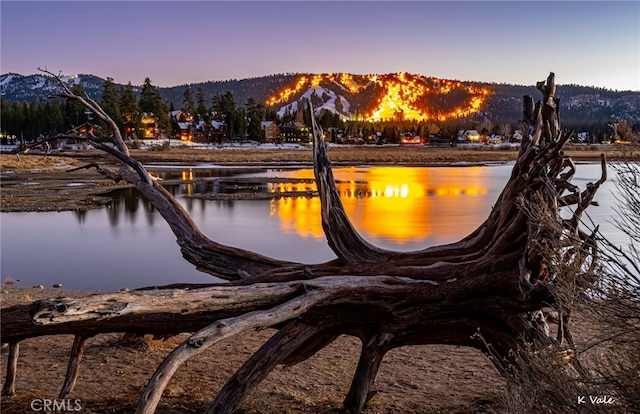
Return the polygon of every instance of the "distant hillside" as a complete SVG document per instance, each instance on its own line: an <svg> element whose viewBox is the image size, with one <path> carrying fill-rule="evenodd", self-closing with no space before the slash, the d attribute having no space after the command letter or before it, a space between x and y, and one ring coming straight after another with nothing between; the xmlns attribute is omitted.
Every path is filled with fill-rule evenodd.
<svg viewBox="0 0 640 414"><path fill-rule="evenodd" d="M237 106L243 106L250 97L272 108L281 115L295 112L301 100L311 100L318 114L324 111L340 114L343 119L357 119L375 121L391 120L442 121L456 119L514 122L521 118L522 96L528 93L538 99L540 93L532 86L481 83L442 79L411 74L357 75L343 74L280 74L254 78L189 84L194 97L198 88L202 88L207 104L211 106L214 95L232 92ZM582 123L607 121L614 117L636 121L640 120L640 92L617 91L574 85L559 85L557 95L561 101L561 117L563 122ZM26 76L10 73L0 75L0 89L2 98L9 102L42 100L57 93L58 87L52 78L39 74ZM104 79L91 75L75 75L68 78L69 82L80 85L93 99L101 99ZM182 105L184 85L159 89L161 96L179 109Z"/></svg>
<svg viewBox="0 0 640 414"><path fill-rule="evenodd" d="M9 102L19 102L23 101L30 102L46 99L60 92L60 87L52 77L41 74L37 74L25 76L13 73L8 73L0 75L0 90L1 97ZM103 92L103 85L105 80L93 75L80 74L65 77L65 80L71 85L78 84L93 98L100 98Z"/></svg>

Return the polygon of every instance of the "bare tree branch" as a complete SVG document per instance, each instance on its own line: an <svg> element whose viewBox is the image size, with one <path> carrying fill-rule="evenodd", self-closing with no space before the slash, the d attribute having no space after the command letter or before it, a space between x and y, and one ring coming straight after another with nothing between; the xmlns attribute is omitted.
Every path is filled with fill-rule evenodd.
<svg viewBox="0 0 640 414"><path fill-rule="evenodd" d="M15 344L29 337L70 333L77 336L63 392L72 390L82 351L83 338L102 332L121 332L167 334L197 332L174 350L160 365L141 396L138 413L153 413L171 376L183 362L222 339L252 328L274 327L280 329L227 383L210 405L208 412L232 412L242 399L279 363L292 364L306 359L343 334L358 336L364 343L352 384L343 404L347 410L360 411L371 396L371 387L386 352L399 346L418 344L452 344L482 349L505 376L513 364L525 365L532 359L528 351L533 346L561 349L561 341L574 345L570 322L576 292L584 292L596 283L597 251L595 236L580 229L581 218L606 176L606 161L603 156L601 179L582 191L570 182L577 167L561 150L572 133L561 132L554 74L537 84L544 98L534 106L531 97L524 98L527 132L510 177L486 220L462 240L413 252L394 252L377 247L363 239L352 225L339 198L325 143L310 106L314 141L314 171L319 194L323 231L338 260L313 265L280 260L215 242L202 233L178 201L131 156L114 121L91 98L74 95L61 78L43 69L58 80L67 99L78 101L111 126L112 146L93 138L90 143L120 162L117 174L92 163L81 168L95 167L103 175L130 183L158 210L172 230L185 259L201 270L233 282L203 287L182 284L164 289L97 295L79 299L62 298L2 308L1 340ZM537 316L549 306L558 312L560 325L554 339ZM560 207L577 205L571 219L561 218Z"/></svg>

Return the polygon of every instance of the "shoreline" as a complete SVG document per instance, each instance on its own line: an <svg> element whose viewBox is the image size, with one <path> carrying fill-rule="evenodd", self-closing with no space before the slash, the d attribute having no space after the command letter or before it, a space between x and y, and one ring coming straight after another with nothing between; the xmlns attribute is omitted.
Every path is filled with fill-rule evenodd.
<svg viewBox="0 0 640 414"><path fill-rule="evenodd" d="M106 168L117 169L113 159L100 151L71 151L48 155L31 153L26 155L1 154L0 181L2 188L0 195L0 212L78 211L101 208L111 199L104 194L115 189L129 187L129 184L115 183L101 175L91 168L81 169L72 173L65 171L96 163ZM403 166L456 167L499 164L515 161L520 150L514 148L502 149L443 147L376 146L346 147L330 146L329 157L335 167L392 165ZM282 148L244 148L202 149L178 146L167 151L131 150L132 157L146 165L160 165L164 168L195 168L271 167L311 168L313 163L311 148L302 147L298 149ZM624 159L624 148L572 146L565 152L577 163L599 161L604 148L609 160Z"/></svg>

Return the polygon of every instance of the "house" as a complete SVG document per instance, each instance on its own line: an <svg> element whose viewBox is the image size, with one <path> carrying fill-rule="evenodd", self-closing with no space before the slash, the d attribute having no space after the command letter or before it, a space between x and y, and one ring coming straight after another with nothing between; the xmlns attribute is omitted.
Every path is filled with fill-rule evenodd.
<svg viewBox="0 0 640 414"><path fill-rule="evenodd" d="M474 143L479 143L480 141L480 135L477 130L472 129L470 130L460 130L458 133L458 141L464 141Z"/></svg>
<svg viewBox="0 0 640 414"><path fill-rule="evenodd" d="M439 133L435 133L437 134L430 134L428 140L429 145L434 146L453 146L454 142L452 141L451 137L443 135Z"/></svg>
<svg viewBox="0 0 640 414"><path fill-rule="evenodd" d="M401 137L401 144L407 145L416 144L420 144L422 143L421 138L419 135L414 135L414 134L410 132L405 132Z"/></svg>
<svg viewBox="0 0 640 414"><path fill-rule="evenodd" d="M202 120L192 124L193 136L192 138L194 142L209 142L212 128L211 124Z"/></svg>
<svg viewBox="0 0 640 414"><path fill-rule="evenodd" d="M279 143L280 139L280 130L276 124L272 121L265 121L261 123L261 128L263 132L264 136L264 142L269 143Z"/></svg>
<svg viewBox="0 0 640 414"><path fill-rule="evenodd" d="M285 142L298 143L310 143L312 140L312 136L309 128L303 123L299 121L293 121L291 122L287 122L280 125L279 128L283 137Z"/></svg>
<svg viewBox="0 0 640 414"><path fill-rule="evenodd" d="M177 137L182 141L189 141L189 142L193 140L193 134L192 123L188 122L178 122L177 125L178 129L177 133Z"/></svg>
<svg viewBox="0 0 640 414"><path fill-rule="evenodd" d="M142 138L153 139L157 138L158 134L158 129L157 125L158 119L153 113L142 113L140 122L142 129Z"/></svg>
<svg viewBox="0 0 640 414"><path fill-rule="evenodd" d="M72 129L67 132L66 135L76 135L87 138L90 134L95 135L99 134L101 127L97 125L93 124L89 122L86 122L76 127L72 127Z"/></svg>
<svg viewBox="0 0 640 414"><path fill-rule="evenodd" d="M192 126L193 119L192 115L180 110L171 112L172 122L172 129L174 134L182 141L193 141L193 124Z"/></svg>
<svg viewBox="0 0 640 414"><path fill-rule="evenodd" d="M211 141L221 143L228 140L227 131L227 126L225 122L215 121L210 122L212 128L211 135Z"/></svg>
<svg viewBox="0 0 640 414"><path fill-rule="evenodd" d="M73 127L64 134L69 137L61 141L54 140L52 146L59 147L62 143L63 147L68 146L73 146L73 145L83 141L82 139L76 139L71 137L88 138L93 135L98 136L102 135L100 132L101 127L97 125L93 124L89 122L86 122L78 126ZM13 138L15 139L15 135Z"/></svg>
<svg viewBox="0 0 640 414"><path fill-rule="evenodd" d="M495 134L491 134L486 140L487 144L500 144L504 142L504 137L500 135Z"/></svg>
<svg viewBox="0 0 640 414"><path fill-rule="evenodd" d="M226 131L226 125L224 122L214 121L207 122L203 121L199 121L194 125L193 132L193 140L197 142L203 142L207 143L212 142L222 143L222 142L227 140Z"/></svg>

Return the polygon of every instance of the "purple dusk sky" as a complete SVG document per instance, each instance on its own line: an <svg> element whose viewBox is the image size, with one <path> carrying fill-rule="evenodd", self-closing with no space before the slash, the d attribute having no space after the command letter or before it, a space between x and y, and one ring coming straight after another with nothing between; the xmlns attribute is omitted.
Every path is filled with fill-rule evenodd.
<svg viewBox="0 0 640 414"><path fill-rule="evenodd" d="M123 1L17 2L1 0L0 4L1 24L1 73L35 74L38 65L63 74L89 73L105 78L109 76L119 83L131 82L138 85L148 76L156 86L172 86L203 81L237 79L283 73L310 73L348 72L358 74L405 72L451 79L532 85L554 71L559 84L577 84L623 90L640 90L640 2L585 2L457 1L451 2L417 1L402 2L328 1L245 2L199 1Z"/></svg>

